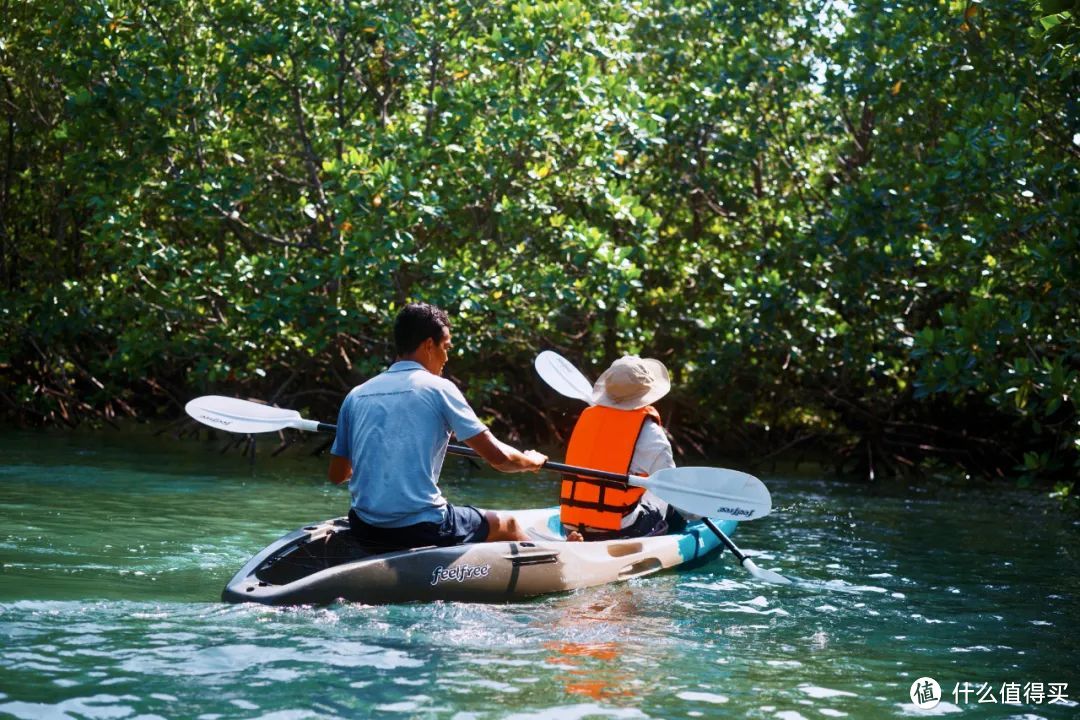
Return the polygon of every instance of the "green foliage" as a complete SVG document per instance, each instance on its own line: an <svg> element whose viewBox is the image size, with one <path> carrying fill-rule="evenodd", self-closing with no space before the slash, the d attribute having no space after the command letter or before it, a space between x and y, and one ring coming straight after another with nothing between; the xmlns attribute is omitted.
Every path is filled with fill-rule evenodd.
<svg viewBox="0 0 1080 720"><path fill-rule="evenodd" d="M595 374L621 352L643 352L668 362L677 385L669 404L678 439L701 449L732 448L755 454L818 437L850 469L869 475L943 462L982 474L1072 481L1080 454L1080 317L1077 218L1075 3L883 1L855 3L536 2L437 3L372 0L309 4L295 0L138 3L123 0L18 3L0 39L4 126L0 234L0 397L22 419L75 420L82 413L156 412L206 390L239 391L330 412L350 384L377 371L389 359L388 328L395 309L412 298L437 302L453 312L458 356L449 367L484 413L509 425L554 429L560 423L527 369L536 350L555 345Z"/></svg>
<svg viewBox="0 0 1080 720"><path fill-rule="evenodd" d="M1058 55L1063 62L1061 68L1066 79L1075 72L1075 66L1080 47L1077 25L1077 20L1080 15L1080 3L1075 0L1028 0L1039 18L1038 26L1031 29L1032 35L1043 39L1047 48Z"/></svg>

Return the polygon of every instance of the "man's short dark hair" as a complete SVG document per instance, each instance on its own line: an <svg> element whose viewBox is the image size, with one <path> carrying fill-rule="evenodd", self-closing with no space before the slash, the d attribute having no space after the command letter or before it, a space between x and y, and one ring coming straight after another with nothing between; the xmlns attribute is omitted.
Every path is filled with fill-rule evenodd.
<svg viewBox="0 0 1080 720"><path fill-rule="evenodd" d="M431 338L437 343L442 341L444 334L443 328L450 329L450 322L447 313L436 306L426 303L409 303L397 315L394 325L395 350L398 356L412 354L426 338Z"/></svg>

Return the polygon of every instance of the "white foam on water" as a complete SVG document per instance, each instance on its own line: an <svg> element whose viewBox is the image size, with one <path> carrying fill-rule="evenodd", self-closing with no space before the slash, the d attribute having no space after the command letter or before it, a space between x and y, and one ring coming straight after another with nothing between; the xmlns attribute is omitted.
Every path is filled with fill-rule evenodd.
<svg viewBox="0 0 1080 720"><path fill-rule="evenodd" d="M288 683L302 677L302 673L297 670L281 668L272 668L259 672L258 677L261 679L269 680L276 683Z"/></svg>
<svg viewBox="0 0 1080 720"><path fill-rule="evenodd" d="M315 645L313 641L306 641L299 647L291 648L269 647L252 644L236 644L202 648L185 647L157 648L150 655L141 653L121 663L120 667L126 671L138 674L166 674L196 676L240 672L254 668L264 669L267 664L279 662L300 665L308 661L308 650L302 645ZM413 658L401 650L380 648L356 642L322 640L317 643L323 665L346 668L368 667L389 670L424 666L425 661Z"/></svg>
<svg viewBox="0 0 1080 720"><path fill-rule="evenodd" d="M867 585L855 585L839 579L825 580L808 580L796 578L790 578L796 586L809 591L819 591L838 592L858 595L865 593L885 594L889 591L882 587Z"/></svg>
<svg viewBox="0 0 1080 720"><path fill-rule="evenodd" d="M135 678L125 677L117 677L113 678L109 678L98 684L101 686L110 686L114 685L123 684L136 681Z"/></svg>
<svg viewBox="0 0 1080 720"><path fill-rule="evenodd" d="M956 705L942 700L936 707L929 709L921 709L912 703L898 704L902 715L921 717L943 715L960 712L964 710Z"/></svg>
<svg viewBox="0 0 1080 720"><path fill-rule="evenodd" d="M412 712L418 710L424 702L431 701L429 696L420 695L397 702L374 706L377 711L388 712Z"/></svg>
<svg viewBox="0 0 1080 720"><path fill-rule="evenodd" d="M822 708L817 711L828 717L847 717L848 713L829 708Z"/></svg>
<svg viewBox="0 0 1080 720"><path fill-rule="evenodd" d="M706 702L714 704L723 704L729 702L729 698L727 696L705 692L691 691L678 692L676 696L681 699L691 701L697 701Z"/></svg>
<svg viewBox="0 0 1080 720"><path fill-rule="evenodd" d="M926 624L934 625L935 624L943 624L947 621L929 618L920 614L914 614L909 617L916 620L920 620Z"/></svg>
<svg viewBox="0 0 1080 720"><path fill-rule="evenodd" d="M852 697L858 697L855 693L816 686L805 683L797 686L797 688L808 695L813 698Z"/></svg>
<svg viewBox="0 0 1080 720"><path fill-rule="evenodd" d="M685 583L684 587L700 589L711 591L727 591L743 589L747 587L744 583L730 579L723 579L713 583L691 582Z"/></svg>
<svg viewBox="0 0 1080 720"><path fill-rule="evenodd" d="M72 698L53 704L24 702L18 701L0 704L0 714L9 714L20 720L39 720L43 718L61 718L82 717L95 718L95 720L109 720L129 717L135 712L131 706L121 703L136 702L140 699L131 695L117 696L104 694L83 698Z"/></svg>
<svg viewBox="0 0 1080 720"><path fill-rule="evenodd" d="M480 687L495 690L499 692L512 693L520 692L521 689L510 684L493 680L485 679L474 679L476 680L460 681L453 683L456 686L463 686Z"/></svg>
<svg viewBox="0 0 1080 720"><path fill-rule="evenodd" d="M592 717L629 718L648 718L649 716L634 708L623 708L607 707L594 703L583 703L573 705L559 706L531 712L516 713L504 716L502 720L581 720Z"/></svg>

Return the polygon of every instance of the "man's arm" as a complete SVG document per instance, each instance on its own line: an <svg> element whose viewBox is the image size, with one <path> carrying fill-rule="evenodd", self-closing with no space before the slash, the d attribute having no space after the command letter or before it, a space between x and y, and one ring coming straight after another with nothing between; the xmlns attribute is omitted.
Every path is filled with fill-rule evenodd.
<svg viewBox="0 0 1080 720"><path fill-rule="evenodd" d="M352 473L350 440L351 436L351 414L349 410L353 403L353 394L351 393L345 397L339 410L337 422L337 432L330 450L331 461L328 470L328 480L335 484L341 484L348 481L351 477Z"/></svg>
<svg viewBox="0 0 1080 720"><path fill-rule="evenodd" d="M534 450L522 452L500 441L490 431L486 430L464 441L470 448L474 450L490 465L496 469L508 473L529 471L534 472L540 469L547 460L547 456Z"/></svg>
<svg viewBox="0 0 1080 720"><path fill-rule="evenodd" d="M328 471L328 479L335 484L340 484L350 480L352 473L351 461L347 458L331 454L331 459Z"/></svg>

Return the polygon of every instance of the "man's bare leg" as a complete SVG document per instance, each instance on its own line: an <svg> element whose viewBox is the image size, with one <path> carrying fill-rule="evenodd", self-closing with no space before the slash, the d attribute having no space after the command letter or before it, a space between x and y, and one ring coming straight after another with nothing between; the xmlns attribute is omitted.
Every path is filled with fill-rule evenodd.
<svg viewBox="0 0 1080 720"><path fill-rule="evenodd" d="M501 516L493 511L486 511L485 516L489 526L487 541L491 542L498 541L521 541L530 539L528 535L513 516Z"/></svg>
<svg viewBox="0 0 1080 720"><path fill-rule="evenodd" d="M502 516L493 511L485 511L485 517L489 526L489 532L487 538L487 542L504 541L521 541L531 539L513 516ZM577 542L584 541L582 536L577 530L571 530L566 537L566 541Z"/></svg>

